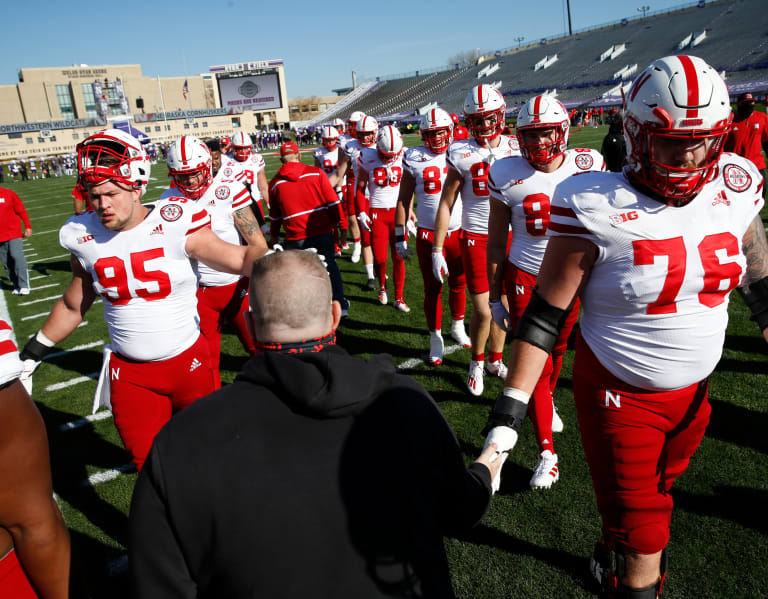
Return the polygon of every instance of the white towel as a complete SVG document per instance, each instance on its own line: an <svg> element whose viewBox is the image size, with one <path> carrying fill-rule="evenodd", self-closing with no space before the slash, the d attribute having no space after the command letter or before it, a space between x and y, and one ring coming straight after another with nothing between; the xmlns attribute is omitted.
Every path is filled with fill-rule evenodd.
<svg viewBox="0 0 768 599"><path fill-rule="evenodd" d="M100 407L105 407L111 411L110 390L109 367L112 350L110 344L106 344L103 349L103 362L98 381L94 397L92 413L96 413Z"/></svg>

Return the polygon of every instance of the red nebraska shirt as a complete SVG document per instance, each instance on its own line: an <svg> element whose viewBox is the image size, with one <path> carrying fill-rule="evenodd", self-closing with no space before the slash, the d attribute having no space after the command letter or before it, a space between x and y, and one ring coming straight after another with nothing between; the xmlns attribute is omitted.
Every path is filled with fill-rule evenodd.
<svg viewBox="0 0 768 599"><path fill-rule="evenodd" d="M19 196L12 190L4 188L0 188L0 242L4 242L13 239L22 237L22 233L21 222L24 222L25 229L32 229L31 225L26 211Z"/></svg>
<svg viewBox="0 0 768 599"><path fill-rule="evenodd" d="M269 184L271 231L273 238L278 236L281 225L285 231L287 240L299 240L331 233L338 223L342 229L346 229L346 221L339 197L330 184L324 170L299 162L288 162L281 167Z"/></svg>
<svg viewBox="0 0 768 599"><path fill-rule="evenodd" d="M754 111L748 118L744 119L736 115L733 122L733 127L725 143L725 151L738 154L750 160L760 169L766 169L766 163L762 151L762 144L768 143L768 116L762 112Z"/></svg>

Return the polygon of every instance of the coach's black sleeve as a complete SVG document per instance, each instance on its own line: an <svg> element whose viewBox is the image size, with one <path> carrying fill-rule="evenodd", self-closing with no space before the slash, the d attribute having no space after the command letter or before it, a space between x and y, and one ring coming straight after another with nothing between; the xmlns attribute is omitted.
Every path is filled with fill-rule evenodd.
<svg viewBox="0 0 768 599"><path fill-rule="evenodd" d="M196 583L192 580L167 512L167 507L161 453L155 443L137 480L131 504L129 520L129 568L132 585L132 596L136 599L193 599L198 596Z"/></svg>

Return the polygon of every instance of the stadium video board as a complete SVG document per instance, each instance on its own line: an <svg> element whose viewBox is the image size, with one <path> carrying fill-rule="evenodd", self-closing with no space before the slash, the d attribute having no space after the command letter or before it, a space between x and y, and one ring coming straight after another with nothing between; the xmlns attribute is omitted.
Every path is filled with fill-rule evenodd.
<svg viewBox="0 0 768 599"><path fill-rule="evenodd" d="M278 72L264 74L237 74L233 73L217 74L217 80L222 108L242 108L246 110L270 110L282 108L283 102L280 92L280 85Z"/></svg>

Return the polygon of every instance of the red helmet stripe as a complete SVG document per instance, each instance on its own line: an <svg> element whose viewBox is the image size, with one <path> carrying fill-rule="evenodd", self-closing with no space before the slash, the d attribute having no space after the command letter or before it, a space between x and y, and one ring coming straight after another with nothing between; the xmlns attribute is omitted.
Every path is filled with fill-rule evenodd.
<svg viewBox="0 0 768 599"><path fill-rule="evenodd" d="M483 103L482 92L483 86L481 85L477 87L477 102L479 110L483 111Z"/></svg>
<svg viewBox="0 0 768 599"><path fill-rule="evenodd" d="M183 162L187 162L186 151L186 136L182 136L180 143L181 157Z"/></svg>
<svg viewBox="0 0 768 599"><path fill-rule="evenodd" d="M537 96L534 101L533 113L533 122L537 122L540 121L541 104L542 96Z"/></svg>
<svg viewBox="0 0 768 599"><path fill-rule="evenodd" d="M699 95L699 82L695 66L689 56L685 55L681 55L677 57L680 61L684 70L688 94L687 106L698 106L700 102ZM698 108L689 108L686 113L686 118L693 118L698 116Z"/></svg>

